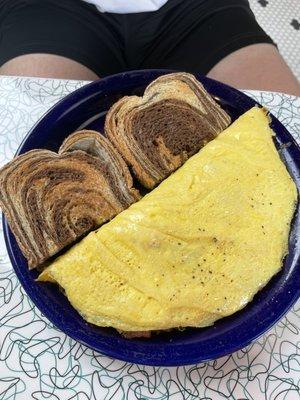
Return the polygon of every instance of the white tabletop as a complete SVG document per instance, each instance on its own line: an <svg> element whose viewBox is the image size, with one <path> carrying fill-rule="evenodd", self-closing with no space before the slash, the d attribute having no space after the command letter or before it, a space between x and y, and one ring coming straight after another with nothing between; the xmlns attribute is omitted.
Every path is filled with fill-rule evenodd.
<svg viewBox="0 0 300 400"><path fill-rule="evenodd" d="M0 235L0 400L16 399L17 400L41 399L56 400L99 400L106 399L121 400L126 399L155 400L210 400L228 399L233 400L300 400L300 300L280 322L258 340L242 350L214 361L186 367L158 368L136 365L114 360L97 353L71 339L53 326L32 303L20 285L8 258L1 230ZM38 118L62 97L85 84L87 82L28 78L1 77L0 82L0 166L11 159L22 139ZM276 93L260 92L247 92L254 98L268 107L275 116L280 119L300 144L300 98Z"/></svg>

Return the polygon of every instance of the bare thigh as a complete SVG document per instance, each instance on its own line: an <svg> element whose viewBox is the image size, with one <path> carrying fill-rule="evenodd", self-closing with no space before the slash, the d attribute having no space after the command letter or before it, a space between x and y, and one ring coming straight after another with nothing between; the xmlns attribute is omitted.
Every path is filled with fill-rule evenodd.
<svg viewBox="0 0 300 400"><path fill-rule="evenodd" d="M34 53L36 54L27 54L16 57L3 64L0 68L0 75L26 76L67 79L90 80L100 79L93 71L76 61L65 57L52 54Z"/></svg>
<svg viewBox="0 0 300 400"><path fill-rule="evenodd" d="M240 49L230 54L218 63L209 71L208 76L238 88L247 89L255 89L282 92L299 96L300 94L300 84L292 73L275 46L268 44L255 44Z"/></svg>

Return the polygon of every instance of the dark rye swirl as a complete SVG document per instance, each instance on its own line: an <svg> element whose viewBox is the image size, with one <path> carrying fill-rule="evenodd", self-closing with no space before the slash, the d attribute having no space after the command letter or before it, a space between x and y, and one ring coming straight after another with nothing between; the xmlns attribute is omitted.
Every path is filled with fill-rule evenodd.
<svg viewBox="0 0 300 400"><path fill-rule="evenodd" d="M105 127L106 135L113 143L130 166L139 181L150 190L184 163L188 158L198 152L200 148L213 139L231 123L230 117L214 100L199 81L193 75L185 73L172 73L158 78L147 87L142 97L134 96L125 97L118 101L109 111L106 118Z"/></svg>
<svg viewBox="0 0 300 400"><path fill-rule="evenodd" d="M0 170L0 205L15 236L21 250L28 261L29 268L33 268L39 265L87 232L98 227L139 199L139 194L132 186L132 180L129 172L124 162L120 162L120 156L114 158L114 153L108 153L111 146L109 143L107 149L103 151L103 157L95 157L82 151L76 151L59 154L46 150L33 150L15 158Z"/></svg>

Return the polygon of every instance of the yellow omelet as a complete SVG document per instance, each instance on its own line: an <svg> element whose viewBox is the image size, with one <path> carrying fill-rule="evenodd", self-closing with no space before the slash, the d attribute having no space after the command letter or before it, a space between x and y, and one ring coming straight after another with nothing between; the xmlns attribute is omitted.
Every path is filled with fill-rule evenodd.
<svg viewBox="0 0 300 400"><path fill-rule="evenodd" d="M281 267L283 258L286 254L291 220L297 199L296 187L274 147L269 119L265 110L255 107L243 115L217 137L187 161L184 165L138 202L131 206L108 223L89 235L57 259L39 276L39 280L57 282L63 289L70 302L87 321L100 326L109 326L126 331L158 330L185 326L204 327L223 317L234 313L244 307Z"/></svg>

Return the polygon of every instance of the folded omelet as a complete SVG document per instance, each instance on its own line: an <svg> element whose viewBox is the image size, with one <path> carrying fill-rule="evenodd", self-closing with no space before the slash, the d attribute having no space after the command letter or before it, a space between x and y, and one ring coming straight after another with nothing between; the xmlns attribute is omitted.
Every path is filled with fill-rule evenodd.
<svg viewBox="0 0 300 400"><path fill-rule="evenodd" d="M189 326L204 327L223 317L234 313L244 307L281 267L283 258L287 252L290 226L297 198L297 191L294 183L279 157L272 140L273 133L269 126L269 119L265 110L255 107L243 115L150 193L102 227L89 235L56 260L40 275L39 280L57 282L63 289L70 302L87 321L100 326L110 326L125 331L147 331Z"/></svg>

